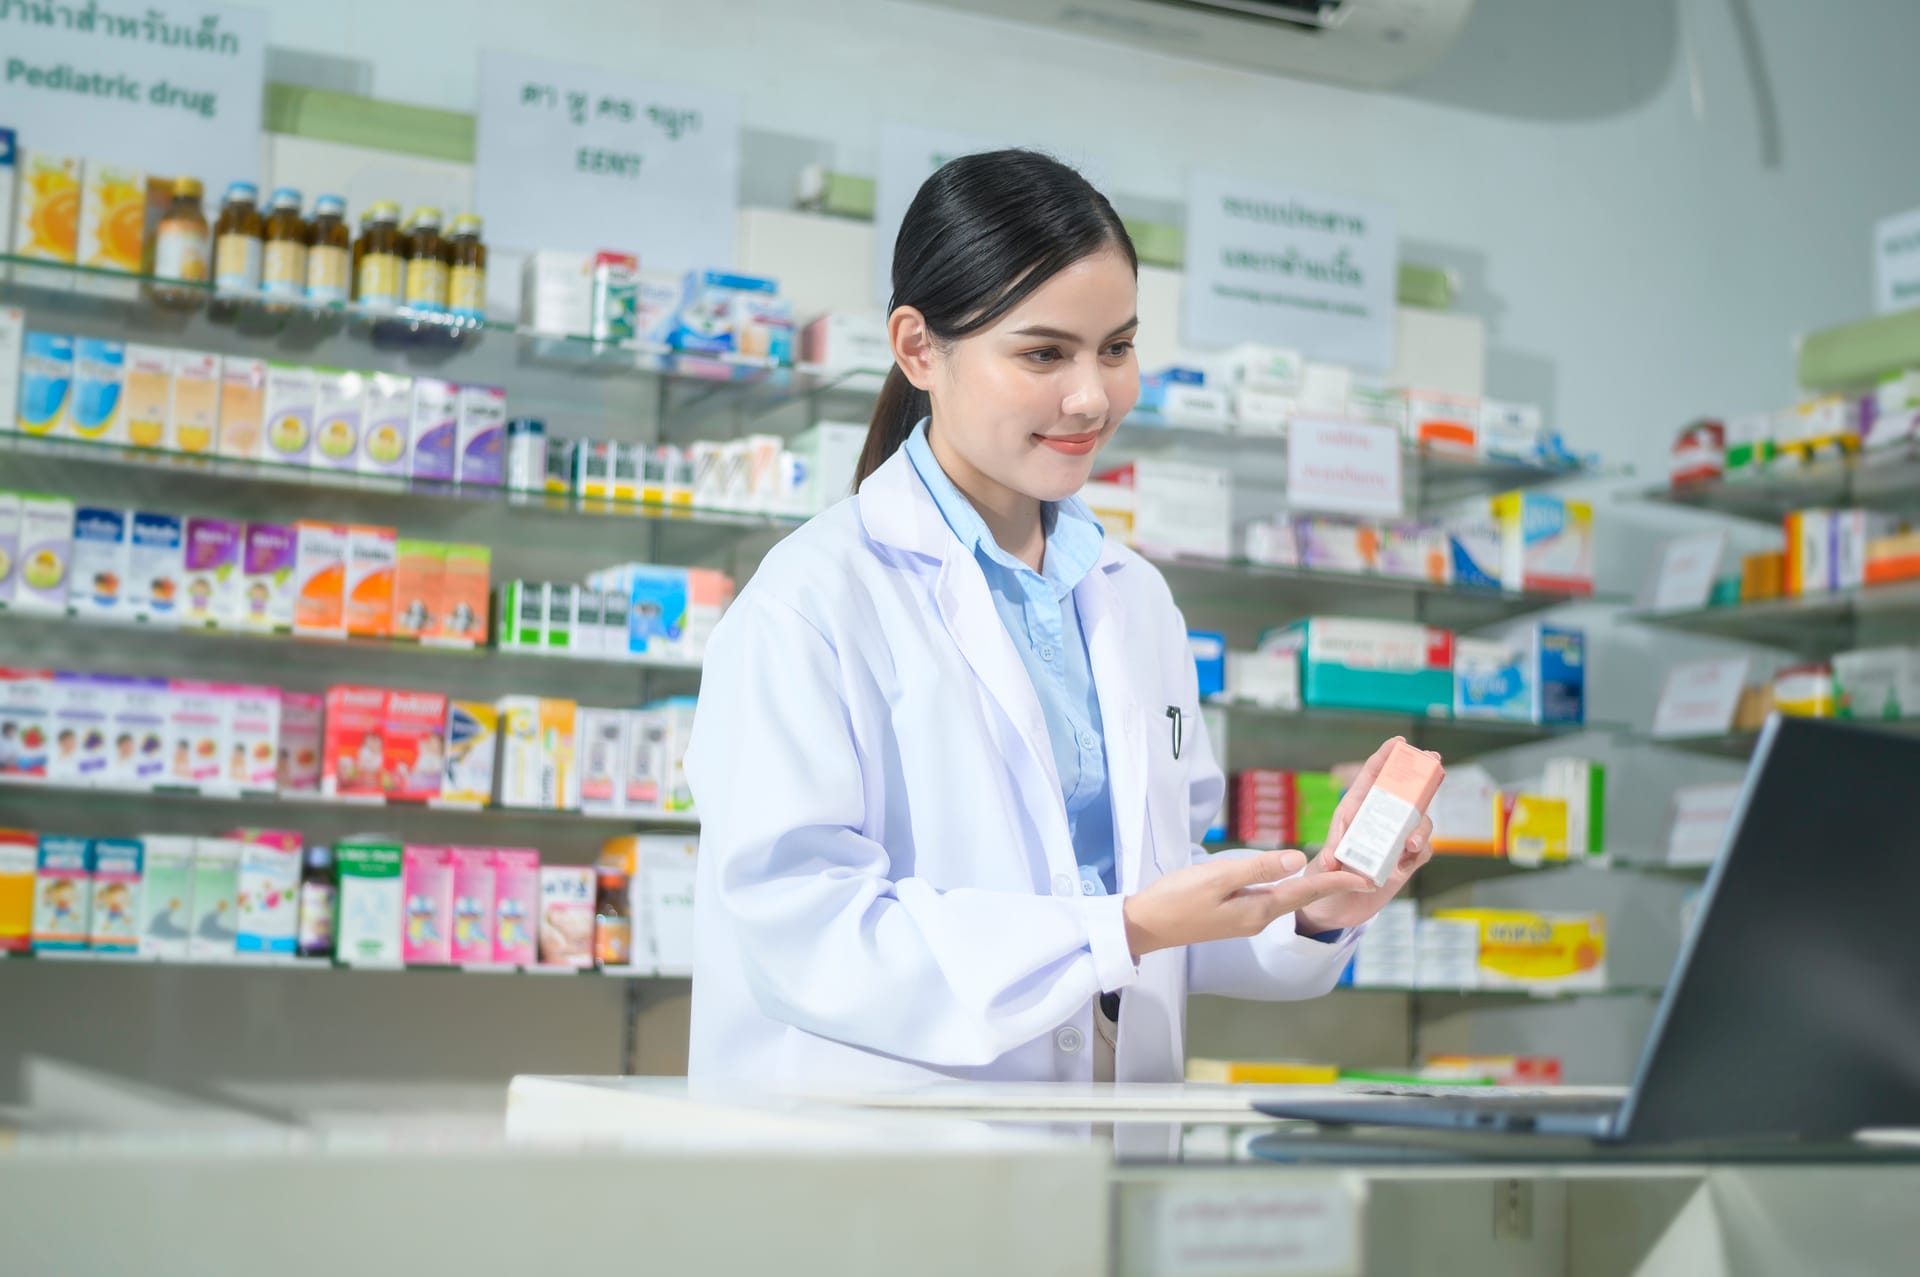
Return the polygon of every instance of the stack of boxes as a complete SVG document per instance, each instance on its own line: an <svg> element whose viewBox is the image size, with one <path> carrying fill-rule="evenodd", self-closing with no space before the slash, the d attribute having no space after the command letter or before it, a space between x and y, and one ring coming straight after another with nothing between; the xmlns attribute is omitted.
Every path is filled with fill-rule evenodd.
<svg viewBox="0 0 1920 1277"><path fill-rule="evenodd" d="M1314 848L1326 844L1330 825L1341 795L1338 785L1331 773L1248 769L1235 774L1232 786L1230 836L1236 845L1259 848Z"/></svg>

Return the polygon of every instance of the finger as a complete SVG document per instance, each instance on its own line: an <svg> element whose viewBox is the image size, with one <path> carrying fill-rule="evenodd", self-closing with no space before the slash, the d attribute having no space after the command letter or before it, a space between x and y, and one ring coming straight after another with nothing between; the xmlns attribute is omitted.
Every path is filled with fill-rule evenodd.
<svg viewBox="0 0 1920 1277"><path fill-rule="evenodd" d="M1342 829L1350 823L1360 804L1382 771L1386 761L1397 744L1404 743L1404 738L1396 736L1383 743L1360 769L1359 774L1348 788L1336 809L1335 821Z"/></svg>
<svg viewBox="0 0 1920 1277"><path fill-rule="evenodd" d="M1332 870L1325 873L1251 886L1236 894L1236 899L1259 901L1275 916L1292 912L1330 896L1371 892L1377 888L1370 878L1345 870Z"/></svg>
<svg viewBox="0 0 1920 1277"><path fill-rule="evenodd" d="M1229 882L1233 887L1238 888L1273 882L1293 876L1307 865L1307 857L1301 851L1286 849L1274 851L1264 851L1252 856L1224 863L1230 868Z"/></svg>

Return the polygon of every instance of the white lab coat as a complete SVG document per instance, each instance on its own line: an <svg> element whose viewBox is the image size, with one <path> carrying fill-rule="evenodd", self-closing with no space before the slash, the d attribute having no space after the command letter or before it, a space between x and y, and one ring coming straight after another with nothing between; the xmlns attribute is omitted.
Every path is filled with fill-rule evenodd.
<svg viewBox="0 0 1920 1277"><path fill-rule="evenodd" d="M1207 855L1195 842L1220 804L1225 785L1203 729L1184 622L1159 571L1114 541L1075 590L1106 734L1120 895L1084 897L1041 706L973 554L954 536L902 451L871 476L858 494L823 513L774 548L718 626L709 647L686 769L702 820L697 889L690 1076L785 1089L890 1086L937 1079L1091 1081L1094 998L1103 991L1123 991L1115 1075L1118 1082L1170 1082L1183 1077L1185 1006L1189 992L1281 1001L1317 996L1332 988L1360 932L1329 944L1296 935L1289 915L1256 937L1155 952L1133 963L1121 913L1122 896ZM1169 707L1182 711L1184 741L1175 759Z"/></svg>

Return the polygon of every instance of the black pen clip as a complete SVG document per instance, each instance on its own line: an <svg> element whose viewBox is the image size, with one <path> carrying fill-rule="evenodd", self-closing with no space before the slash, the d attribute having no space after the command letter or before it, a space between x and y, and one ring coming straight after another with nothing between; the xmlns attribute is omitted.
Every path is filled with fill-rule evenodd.
<svg viewBox="0 0 1920 1277"><path fill-rule="evenodd" d="M1183 713L1179 706L1168 706L1167 711L1167 716L1171 722L1172 755L1175 760L1179 759L1182 747L1183 725Z"/></svg>

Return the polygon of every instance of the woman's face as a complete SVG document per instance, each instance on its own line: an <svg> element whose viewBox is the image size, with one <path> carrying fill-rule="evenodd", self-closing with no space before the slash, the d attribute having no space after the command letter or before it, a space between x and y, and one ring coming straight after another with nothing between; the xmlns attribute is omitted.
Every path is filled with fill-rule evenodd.
<svg viewBox="0 0 1920 1277"><path fill-rule="evenodd" d="M935 452L950 476L974 500L1003 508L1018 497L1051 503L1071 496L1086 483L1100 451L1138 399L1139 379L1133 339L1137 325L1137 288L1133 269L1120 251L1109 248L1066 267L988 328L943 346L928 341L917 314L894 313L895 349L910 380L929 394L933 407Z"/></svg>

